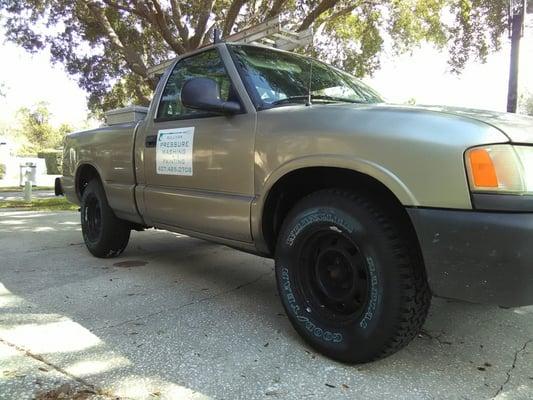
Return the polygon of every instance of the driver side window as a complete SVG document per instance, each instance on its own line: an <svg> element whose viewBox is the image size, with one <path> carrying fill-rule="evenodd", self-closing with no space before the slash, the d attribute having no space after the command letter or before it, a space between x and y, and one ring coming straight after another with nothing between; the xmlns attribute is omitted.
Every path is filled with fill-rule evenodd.
<svg viewBox="0 0 533 400"><path fill-rule="evenodd" d="M211 49L181 60L176 65L170 75L162 94L157 114L157 119L177 119L197 114L205 114L205 111L193 110L182 105L181 100L181 90L185 82L192 78L201 77L210 78L218 83L220 90L220 98L223 100L229 100L231 89L231 83L228 75L216 49Z"/></svg>

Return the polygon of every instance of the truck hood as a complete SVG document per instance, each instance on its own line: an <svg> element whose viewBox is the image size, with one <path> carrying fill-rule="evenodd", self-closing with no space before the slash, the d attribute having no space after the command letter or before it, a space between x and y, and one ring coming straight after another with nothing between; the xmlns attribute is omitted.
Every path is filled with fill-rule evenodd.
<svg viewBox="0 0 533 400"><path fill-rule="evenodd" d="M417 106L413 108L444 113L474 119L490 125L496 128L506 135L510 141L516 143L533 144L533 118L523 115L483 110L443 106L431 106Z"/></svg>

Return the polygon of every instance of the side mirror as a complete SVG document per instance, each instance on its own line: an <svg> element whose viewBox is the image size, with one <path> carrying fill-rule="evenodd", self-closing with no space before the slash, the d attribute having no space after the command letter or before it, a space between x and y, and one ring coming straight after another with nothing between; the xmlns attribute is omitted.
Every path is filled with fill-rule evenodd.
<svg viewBox="0 0 533 400"><path fill-rule="evenodd" d="M183 86L181 93L181 101L183 105L189 108L223 114L234 114L241 111L241 107L238 102L230 101L223 101L219 95L220 91L218 83L213 80L208 78L199 77L187 80Z"/></svg>

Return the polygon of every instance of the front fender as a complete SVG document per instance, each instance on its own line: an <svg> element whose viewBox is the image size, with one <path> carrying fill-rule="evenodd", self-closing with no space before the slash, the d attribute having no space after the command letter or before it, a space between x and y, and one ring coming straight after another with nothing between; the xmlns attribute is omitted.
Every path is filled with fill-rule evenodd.
<svg viewBox="0 0 533 400"><path fill-rule="evenodd" d="M324 167L344 169L359 173L375 179L391 191L402 204L416 206L421 205L412 192L400 178L391 171L371 161L358 158L336 155L326 155L322 154L304 156L291 160L281 165L266 177L262 191L253 201L251 207L251 225L252 233L259 251L266 254L268 251L264 243L264 239L262 229L264 209L267 198L273 187L286 175L298 170L311 167Z"/></svg>
<svg viewBox="0 0 533 400"><path fill-rule="evenodd" d="M359 158L337 155L320 154L304 156L291 160L281 165L268 175L263 186L264 190L260 197L264 199L268 193L278 180L287 174L296 170L308 167L327 167L347 169L370 176L380 182L394 194L402 204L416 206L420 205L415 196L407 186L402 182L400 178L391 171L380 165L372 161Z"/></svg>

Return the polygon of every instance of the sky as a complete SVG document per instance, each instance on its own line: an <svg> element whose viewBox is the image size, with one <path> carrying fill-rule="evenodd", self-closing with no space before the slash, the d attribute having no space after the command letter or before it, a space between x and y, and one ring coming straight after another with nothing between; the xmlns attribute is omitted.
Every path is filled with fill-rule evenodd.
<svg viewBox="0 0 533 400"><path fill-rule="evenodd" d="M66 122L78 127L86 119L88 111L86 105L86 93L78 87L76 82L65 72L61 65L51 65L48 53L30 54L23 49L13 44L5 42L4 34L0 30L0 82L5 85L6 96L0 99L0 124L8 124L16 120L16 111L21 107L30 106L40 101L49 103L53 118L53 123L58 124Z"/></svg>
<svg viewBox="0 0 533 400"><path fill-rule="evenodd" d="M506 112L510 55L510 40L504 40L501 51L490 55L485 64L478 62L470 62L460 76L449 72L448 55L445 51L439 51L427 44L423 45L411 54L406 54L396 58L387 53L382 60L382 68L371 77L363 80L385 97L389 101L402 103L414 98L418 104L437 104L502 111ZM533 95L533 15L528 15L524 36L521 41L520 54L519 81L519 91L523 93L528 91Z"/></svg>
<svg viewBox="0 0 533 400"><path fill-rule="evenodd" d="M502 50L489 56L486 64L471 61L461 75L451 74L447 63L448 57L446 51L438 51L426 43L409 54L398 57L387 54L382 55L382 68L372 76L364 79L390 102L403 103L413 98L419 104L438 104L504 111L506 107L510 44L506 39ZM20 107L27 106L43 101L48 102L53 118L52 122L57 125L65 121L75 127L82 126L87 117L86 93L78 87L76 81L65 72L61 65L51 65L48 53L30 54L13 44L6 42L2 31L0 31L0 82L5 84L7 95L0 99L0 125L14 124L16 120L16 112ZM533 92L533 15L529 15L525 35L521 44L521 56L519 85L522 92L526 91Z"/></svg>

